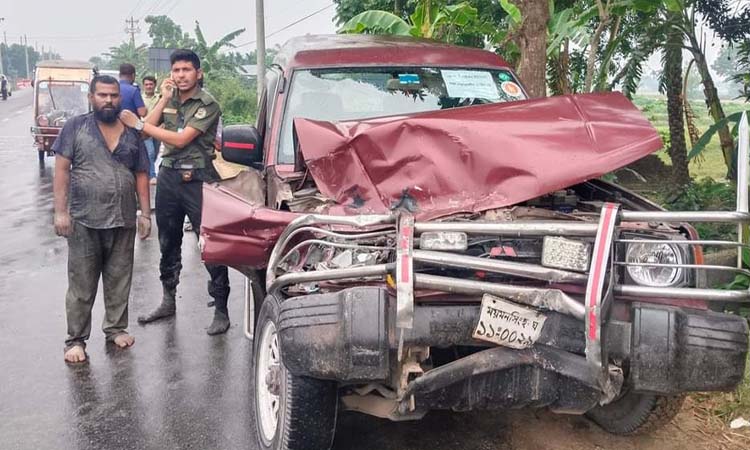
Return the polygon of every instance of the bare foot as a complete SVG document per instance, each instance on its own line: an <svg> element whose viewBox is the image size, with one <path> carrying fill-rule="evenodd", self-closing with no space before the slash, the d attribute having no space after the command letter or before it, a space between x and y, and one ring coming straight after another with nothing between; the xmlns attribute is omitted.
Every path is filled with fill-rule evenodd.
<svg viewBox="0 0 750 450"><path fill-rule="evenodd" d="M126 333L121 333L115 337L113 341L118 347L123 348L129 347L133 345L135 341L134 337Z"/></svg>
<svg viewBox="0 0 750 450"><path fill-rule="evenodd" d="M65 352L64 357L65 361L69 363L80 363L86 361L87 356L83 347L79 345L75 345L69 349Z"/></svg>

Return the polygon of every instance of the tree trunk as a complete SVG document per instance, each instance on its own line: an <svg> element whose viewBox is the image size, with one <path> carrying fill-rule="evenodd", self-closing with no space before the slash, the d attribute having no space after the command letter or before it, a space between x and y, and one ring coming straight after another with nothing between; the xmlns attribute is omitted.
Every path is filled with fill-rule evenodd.
<svg viewBox="0 0 750 450"><path fill-rule="evenodd" d="M685 122L688 130L688 134L690 139L691 147L697 143L701 135L700 131L695 124L696 118L689 101L687 93L688 91L688 84L691 68L695 60L691 60L684 72L682 92L683 107L685 114ZM703 155L698 155L696 158L700 161Z"/></svg>
<svg viewBox="0 0 750 450"><path fill-rule="evenodd" d="M547 23L549 19L549 5L548 0L519 0L515 2L521 12L522 22L516 38L521 54L520 61L517 68L519 74L531 98L546 97L546 77Z"/></svg>
<svg viewBox="0 0 750 450"><path fill-rule="evenodd" d="M705 56L695 36L689 35L691 45L689 49L691 52L698 70L701 77L704 88L704 96L709 112L715 124L726 118L716 88L709 70ZM734 142L728 125L723 125L718 131L722 151L725 163L727 167L727 177L732 180L736 178L736 167L733 162L734 146Z"/></svg>
<svg viewBox="0 0 750 450"><path fill-rule="evenodd" d="M668 118L670 137L670 144L668 152L672 162L672 177L676 187L681 187L690 183L685 136L682 96L682 40L683 36L681 31L672 29L669 34L665 48L666 55L665 76L667 91Z"/></svg>
<svg viewBox="0 0 750 450"><path fill-rule="evenodd" d="M601 35L608 24L610 20L608 8L609 8L609 1L607 1L607 5L602 4L602 0L597 0L597 4L599 12L599 23L590 41L586 72L583 91L587 93L591 91L593 81L595 64L601 39Z"/></svg>

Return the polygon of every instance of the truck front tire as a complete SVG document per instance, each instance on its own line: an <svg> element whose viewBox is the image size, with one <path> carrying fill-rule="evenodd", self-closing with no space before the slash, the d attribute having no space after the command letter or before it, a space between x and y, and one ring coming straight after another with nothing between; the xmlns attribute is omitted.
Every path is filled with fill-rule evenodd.
<svg viewBox="0 0 750 450"><path fill-rule="evenodd" d="M667 396L662 396L651 394L641 394L629 392L618 399L606 405L597 407L586 413L588 417L606 431L614 434L625 435L645 434L660 428L670 422L678 414L685 399L685 395Z"/></svg>
<svg viewBox="0 0 750 450"><path fill-rule="evenodd" d="M255 389L254 394L256 431L260 448L272 450L322 450L331 448L335 431L338 404L337 387L335 382L295 376L286 370L283 363L283 353L278 335L279 300L273 296L268 295L260 308L254 342Z"/></svg>

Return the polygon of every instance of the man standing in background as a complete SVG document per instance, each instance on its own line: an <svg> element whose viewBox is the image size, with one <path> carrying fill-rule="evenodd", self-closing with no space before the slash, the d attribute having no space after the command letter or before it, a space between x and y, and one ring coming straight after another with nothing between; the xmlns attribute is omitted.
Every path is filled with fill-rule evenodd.
<svg viewBox="0 0 750 450"><path fill-rule="evenodd" d="M143 100L149 113L153 111L160 98L160 95L156 93L156 77L148 75L142 78L143 94ZM148 152L150 163L149 177L151 185L156 185L156 177L155 164L159 151L161 143L154 138L150 137L144 141Z"/></svg>
<svg viewBox="0 0 750 450"><path fill-rule="evenodd" d="M128 63L120 64L119 71L121 103L121 109L131 111L141 117L145 117L148 111L147 110L138 87L133 85L136 75L136 70L134 65Z"/></svg>

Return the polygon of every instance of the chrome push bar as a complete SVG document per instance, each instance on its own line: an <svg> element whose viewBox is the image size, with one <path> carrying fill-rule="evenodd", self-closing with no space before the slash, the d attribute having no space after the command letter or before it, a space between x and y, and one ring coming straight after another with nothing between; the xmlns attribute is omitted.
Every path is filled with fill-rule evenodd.
<svg viewBox="0 0 750 450"><path fill-rule="evenodd" d="M337 216L313 214L304 215L292 221L279 238L270 255L266 280L268 291L292 284L314 281L379 276L385 277L391 265L383 265L355 268L285 274L277 277L278 263L283 260L283 253L292 241L303 229L315 233L313 226L327 226L329 238L334 234L329 228L339 226L368 237L396 234L398 214L383 215ZM750 149L748 119L744 113L739 126L738 162L737 203L736 211L618 211L618 222L680 223L691 222L709 222L738 224L738 241L699 240L615 239L616 243L662 243L686 245L711 245L750 248L744 241L741 231L744 225L750 224L750 209L748 205L748 187L750 179ZM477 235L495 235L507 237L561 236L590 238L597 235L599 224L594 222L572 221L458 222L414 222L414 237L425 232L461 232ZM587 275L530 264L515 263L440 252L414 249L413 259L429 265L468 268L551 282L585 284ZM711 301L750 302L750 291L688 288L665 288L630 285L615 285L614 292L618 295L655 298L689 298ZM437 280L417 274L414 280L415 287L442 289L451 292L479 292L491 283L462 280ZM729 270L750 275L749 271L742 269L740 258L737 268L692 264L658 264L659 267L689 268L699 270ZM614 262L618 265L658 266L655 264ZM347 233L340 233L333 237L346 239ZM568 304L566 313L573 312ZM518 287L518 293L526 289ZM502 285L512 289L513 285Z"/></svg>

